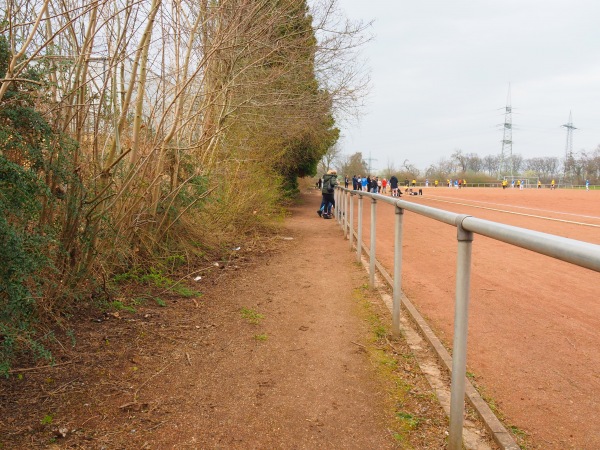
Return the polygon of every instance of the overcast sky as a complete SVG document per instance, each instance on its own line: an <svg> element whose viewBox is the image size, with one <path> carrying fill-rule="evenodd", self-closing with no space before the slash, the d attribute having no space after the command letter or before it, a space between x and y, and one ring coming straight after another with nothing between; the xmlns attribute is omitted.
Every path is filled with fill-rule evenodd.
<svg viewBox="0 0 600 450"><path fill-rule="evenodd" d="M506 101L510 81L513 112L513 152L528 158L538 156L564 157L567 134L564 127L572 110L574 127L573 150L594 150L600 143L600 1L596 0L507 0L502 2L486 0L420 0L406 1L384 0L339 0L339 6L350 19L374 21L372 31L374 38L362 51L370 70L372 88L360 123L343 128L341 146L346 155L361 151L365 159L372 153L374 171L385 168L390 160L399 168L405 158L422 170L459 149L466 153L474 152L481 156L500 153Z"/></svg>

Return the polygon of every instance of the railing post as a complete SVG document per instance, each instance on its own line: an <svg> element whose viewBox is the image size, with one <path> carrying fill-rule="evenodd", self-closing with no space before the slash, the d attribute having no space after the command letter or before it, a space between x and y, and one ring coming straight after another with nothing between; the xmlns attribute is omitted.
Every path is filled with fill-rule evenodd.
<svg viewBox="0 0 600 450"><path fill-rule="evenodd" d="M338 214L339 208L338 195L339 189L335 188L334 193L334 202L335 206L334 207L334 216L337 221L338 219Z"/></svg>
<svg viewBox="0 0 600 450"><path fill-rule="evenodd" d="M376 198L372 197L371 200L371 212L370 235L370 249L369 247L370 255L369 278L369 283L371 288L375 288L375 273L376 251L376 206L377 202Z"/></svg>
<svg viewBox="0 0 600 450"><path fill-rule="evenodd" d="M339 205L339 211L338 221L340 228L344 229L344 218L343 220L345 203L344 197L344 193L340 188L339 197L338 195Z"/></svg>
<svg viewBox="0 0 600 450"><path fill-rule="evenodd" d="M349 215L348 217L350 198L350 193L345 191L344 196L344 201L345 199L344 206L344 236L349 238L348 234L349 222Z"/></svg>
<svg viewBox="0 0 600 450"><path fill-rule="evenodd" d="M345 239L347 238L346 233L347 222L346 224L347 217L346 219L347 213L347 203L346 205L347 199L346 192L342 192L341 195L341 201L343 206L342 209L341 214L342 214L340 226L342 228L344 240Z"/></svg>
<svg viewBox="0 0 600 450"><path fill-rule="evenodd" d="M338 203L337 213L338 223L341 228L343 228L343 212L344 206L343 195L343 191L340 189L338 189Z"/></svg>
<svg viewBox="0 0 600 450"><path fill-rule="evenodd" d="M340 188L337 191L338 194L336 204L338 206L336 210L338 223L342 228L343 219L342 221L343 203L343 193Z"/></svg>
<svg viewBox="0 0 600 450"><path fill-rule="evenodd" d="M358 193L358 213L357 236L357 248L356 255L358 264L361 262L362 252L362 239L363 229L362 225L363 213L363 195L360 193Z"/></svg>
<svg viewBox="0 0 600 450"><path fill-rule="evenodd" d="M402 271L402 245L404 209L395 205L395 229L394 252L393 288L393 300L392 323L392 333L396 336L400 336L401 303Z"/></svg>
<svg viewBox="0 0 600 450"><path fill-rule="evenodd" d="M464 408L468 322L468 311L470 294L471 260L473 233L464 229L461 222L468 216L462 215L456 218L458 247L457 258L456 289L454 332L452 355L451 392L450 415L449 450L462 450L462 437Z"/></svg>
<svg viewBox="0 0 600 450"><path fill-rule="evenodd" d="M349 196L350 200L350 204L349 213L350 214L349 221L349 247L350 251L352 251L353 245L353 232L354 210L354 203L353 198L354 194L352 191Z"/></svg>
<svg viewBox="0 0 600 450"><path fill-rule="evenodd" d="M338 222L341 228L343 228L343 220L344 200L343 190L339 189L338 196L339 205L338 212Z"/></svg>

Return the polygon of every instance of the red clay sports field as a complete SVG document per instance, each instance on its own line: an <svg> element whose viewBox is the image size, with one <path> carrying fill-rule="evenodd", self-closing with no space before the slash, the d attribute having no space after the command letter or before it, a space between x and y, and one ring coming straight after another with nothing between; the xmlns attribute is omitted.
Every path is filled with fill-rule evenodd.
<svg viewBox="0 0 600 450"><path fill-rule="evenodd" d="M493 399L508 425L514 426L530 435L536 449L600 449L600 292L600 273L585 269L484 237L476 235L473 244L473 257L467 366L485 395ZM600 245L600 190L468 188L423 187L424 196L402 196L405 200L498 222L588 242ZM403 290L447 346L452 343L455 286L456 228L432 220L407 211L404 218L403 269ZM393 206L378 202L377 207L377 257L391 274L393 266L394 214ZM370 236L370 202L364 202L363 236Z"/></svg>

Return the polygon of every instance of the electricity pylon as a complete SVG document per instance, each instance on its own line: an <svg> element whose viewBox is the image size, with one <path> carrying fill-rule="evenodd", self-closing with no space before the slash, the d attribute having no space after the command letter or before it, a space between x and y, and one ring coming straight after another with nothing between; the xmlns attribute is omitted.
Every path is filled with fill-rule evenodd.
<svg viewBox="0 0 600 450"><path fill-rule="evenodd" d="M376 158L372 158L371 155L371 150L369 150L369 157L367 158L368 164L368 171L369 175L372 175L372 162L377 160Z"/></svg>
<svg viewBox="0 0 600 450"><path fill-rule="evenodd" d="M511 177L513 174L512 135L512 117L511 94L510 82L507 97L507 103L505 109L505 118L503 126L504 131L503 132L502 148L500 157L499 172L499 178L502 178L508 171L506 167L507 162L506 159L509 158L510 170Z"/></svg>
<svg viewBox="0 0 600 450"><path fill-rule="evenodd" d="M561 126L567 128L567 136L565 150L565 156L563 176L564 180L572 181L573 173L572 174L574 161L573 154L573 130L576 130L577 128L573 126L572 119L572 112L570 111L568 123Z"/></svg>

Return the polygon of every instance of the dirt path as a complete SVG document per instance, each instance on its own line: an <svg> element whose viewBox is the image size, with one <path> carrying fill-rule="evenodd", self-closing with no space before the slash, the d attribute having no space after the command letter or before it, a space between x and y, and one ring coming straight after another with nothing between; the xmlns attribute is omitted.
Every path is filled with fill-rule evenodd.
<svg viewBox="0 0 600 450"><path fill-rule="evenodd" d="M63 352L55 368L16 371L10 380L0 380L0 448L144 448L148 449L189 448L443 448L448 422L405 343L381 335L377 341L368 337L374 332L381 333L389 314L383 305L378 313L375 298L364 286L367 280L364 270L355 263L336 221L319 219L315 212L319 199L313 192L302 206L296 207L276 238L276 249L266 248L261 256L245 257L243 248L225 268L214 269L197 283L204 296L196 298L166 298L166 309L150 303L136 305L136 310L100 313L80 311L81 320L74 332L77 345L60 344ZM412 436L407 441L395 434L399 425Z"/></svg>
<svg viewBox="0 0 600 450"><path fill-rule="evenodd" d="M391 448L394 442L384 424L382 393L360 347L352 343L361 341L366 327L351 311L352 289L361 285L363 272L339 256L348 252L333 221L319 221L313 208L295 208L282 237L294 239L285 241L285 250L263 261L255 270L239 272L235 284L225 284L212 294L222 300L219 305L238 317L236 321L224 320L213 324L214 334L231 337L224 346L194 357L192 364L174 381L180 392L190 391L178 401L177 415L154 441L160 448L181 448L182 444L205 448L313 448L317 446L332 448ZM238 313L243 308L264 316L252 325L252 317L245 319Z"/></svg>

